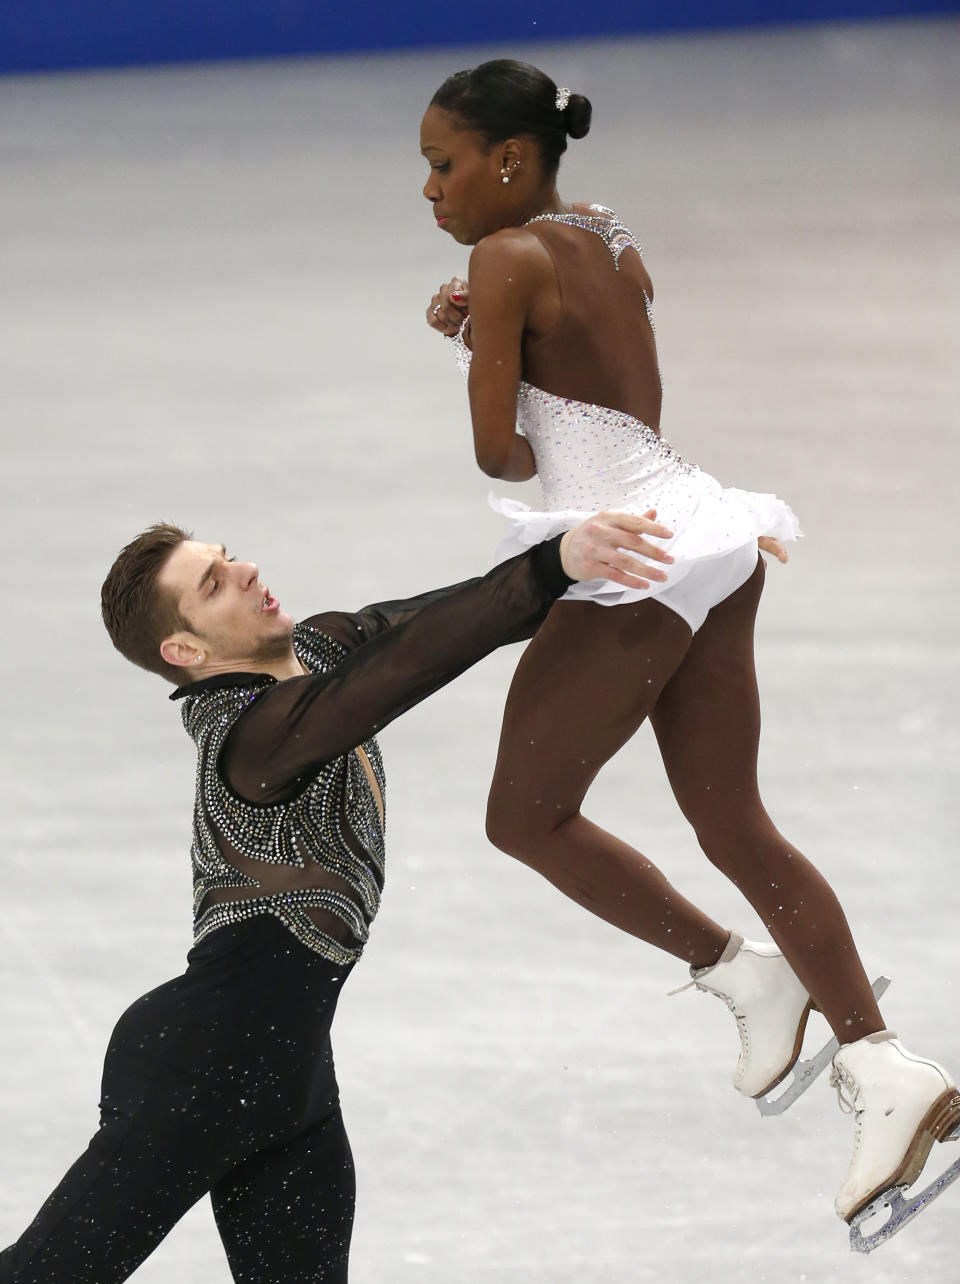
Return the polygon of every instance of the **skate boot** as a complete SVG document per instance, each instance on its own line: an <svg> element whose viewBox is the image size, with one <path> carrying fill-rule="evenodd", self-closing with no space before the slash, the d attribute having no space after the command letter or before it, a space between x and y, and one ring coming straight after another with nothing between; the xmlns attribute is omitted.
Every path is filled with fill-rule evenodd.
<svg viewBox="0 0 960 1284"><path fill-rule="evenodd" d="M935 1140L945 1141L960 1128L960 1094L947 1072L939 1064L915 1056L905 1049L892 1031L882 1031L841 1047L834 1058L830 1084L836 1088L842 1109L855 1115L856 1133L850 1169L834 1205L839 1216L849 1223L878 1195L895 1187L905 1188L914 1183L921 1172Z"/></svg>
<svg viewBox="0 0 960 1284"><path fill-rule="evenodd" d="M733 1082L738 1091L751 1098L762 1098L785 1078L799 1057L809 1013L815 1005L775 945L746 941L736 933L731 933L730 941L716 964L700 969L691 968L692 986L721 998L736 1017L740 1039L740 1052Z"/></svg>

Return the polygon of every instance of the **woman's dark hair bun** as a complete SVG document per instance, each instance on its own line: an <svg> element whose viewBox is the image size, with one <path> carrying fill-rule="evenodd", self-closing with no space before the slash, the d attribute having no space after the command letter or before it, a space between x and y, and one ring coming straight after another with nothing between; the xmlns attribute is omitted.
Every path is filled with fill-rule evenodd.
<svg viewBox="0 0 960 1284"><path fill-rule="evenodd" d="M481 133L491 145L515 135L528 135L536 141L546 174L555 174L569 137L580 139L589 132L592 110L589 100L581 94L570 93L564 108L557 105L562 92L551 78L534 66L514 60L496 59L450 75L433 96L431 104L458 117L464 127Z"/></svg>
<svg viewBox="0 0 960 1284"><path fill-rule="evenodd" d="M565 111L565 124L568 136L574 139L584 138L589 132L592 115L592 106L588 98L580 94L572 93Z"/></svg>

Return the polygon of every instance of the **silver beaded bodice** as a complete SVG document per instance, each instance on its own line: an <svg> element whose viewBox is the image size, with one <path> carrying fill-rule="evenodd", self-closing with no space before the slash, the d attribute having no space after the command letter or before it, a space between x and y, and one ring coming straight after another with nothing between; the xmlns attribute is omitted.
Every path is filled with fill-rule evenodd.
<svg viewBox="0 0 960 1284"><path fill-rule="evenodd" d="M533 452L545 510L594 511L645 502L644 497L656 492L662 505L664 488L685 487L686 479L696 467L684 461L674 448L640 420L615 409L556 396L522 381L518 389L517 428L528 440Z"/></svg>
<svg viewBox="0 0 960 1284"><path fill-rule="evenodd" d="M561 397L521 380L518 387L516 428L526 437L533 451L545 509L594 512L602 508L644 506L653 493L661 507L675 497L680 511L689 507L689 478L700 470L683 460L677 451L654 430L632 415L604 406ZM640 252L640 246L628 228L606 206L590 205L591 214L542 214L528 222L555 222L578 227L602 237L617 265L624 250L631 247ZM461 330L453 339L460 368L467 374L471 357ZM653 325L649 298L644 293L648 317Z"/></svg>
<svg viewBox="0 0 960 1284"><path fill-rule="evenodd" d="M620 256L626 248L634 248L638 254L642 254L641 246L629 229L609 207L594 203L588 207L593 213L589 214L569 213L546 213L534 216L524 226L539 222L553 222L581 228L592 232L601 237L609 249L618 270Z"/></svg>
<svg viewBox="0 0 960 1284"><path fill-rule="evenodd" d="M195 941L218 928L262 914L273 914L307 946L339 965L358 958L378 908L384 873L384 832L374 792L356 752L345 753L325 765L291 801L261 806L247 802L231 791L219 771L219 756L231 728L273 680L248 677L239 685L205 690L184 700L182 719L198 750L192 848ZM341 645L310 626L297 625L293 640L296 655L312 673L333 669L346 653ZM271 876L310 868L317 886L271 891ZM384 775L378 744L372 738L363 745L383 797ZM318 918L345 925L348 946L318 926ZM211 894L226 890L238 898L205 905ZM230 849L239 854L250 873L245 873L229 860ZM274 883L296 881L275 876Z"/></svg>
<svg viewBox="0 0 960 1284"><path fill-rule="evenodd" d="M619 262L622 252L631 247L642 257L642 248L638 240L611 208L593 202L588 208L594 213L584 215L574 212L563 214L548 213L535 216L527 221L526 226L538 222L552 222L580 228L593 233L601 238L612 256L615 267L619 272ZM643 295L647 317L651 328L655 332L651 299L645 290Z"/></svg>

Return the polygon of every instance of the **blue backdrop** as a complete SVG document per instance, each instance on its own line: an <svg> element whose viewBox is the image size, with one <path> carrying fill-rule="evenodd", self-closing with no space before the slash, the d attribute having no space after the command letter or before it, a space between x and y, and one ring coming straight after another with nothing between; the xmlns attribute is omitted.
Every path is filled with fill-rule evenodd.
<svg viewBox="0 0 960 1284"><path fill-rule="evenodd" d="M921 0L607 0L446 0L360 0L352 5L321 0L0 0L0 72L283 55L544 38L578 37L785 22L839 20L960 12L960 0L925 3Z"/></svg>

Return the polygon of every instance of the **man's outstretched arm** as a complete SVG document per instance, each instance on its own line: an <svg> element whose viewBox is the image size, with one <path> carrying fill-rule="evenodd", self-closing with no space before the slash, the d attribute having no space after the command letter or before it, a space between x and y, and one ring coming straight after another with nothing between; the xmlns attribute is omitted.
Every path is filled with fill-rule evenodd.
<svg viewBox="0 0 960 1284"><path fill-rule="evenodd" d="M370 604L355 612L329 611L306 618L302 623L315 628L334 639L350 651L388 630L408 620L425 607L478 581L472 579L425 592L410 598L396 599ZM594 537L593 523L600 521L607 527L612 514L603 513L583 525L573 548L573 558L596 555L596 564L602 568L596 576L570 574L570 580L589 578L611 578L608 555L616 552L598 531L596 544L589 543ZM632 533L640 539L635 551L656 561L663 558L662 550L643 537L665 530L653 520L652 511L642 518L629 517L640 524L639 529ZM530 639L543 618L520 627L513 635L503 637L501 645ZM639 570L633 560L629 569L635 574ZM631 578L630 584L642 583ZM552 601L544 608L545 615Z"/></svg>
<svg viewBox="0 0 960 1284"><path fill-rule="evenodd" d="M637 562L637 556L663 561L663 555L646 537L666 537L670 534L648 517L601 513L572 530L505 562L484 576L422 599L420 607L358 646L331 672L289 679L267 689L236 724L224 748L220 766L232 788L251 801L267 803L296 794L325 763L355 747L508 640L534 627L574 579L604 578L641 588L663 573Z"/></svg>

